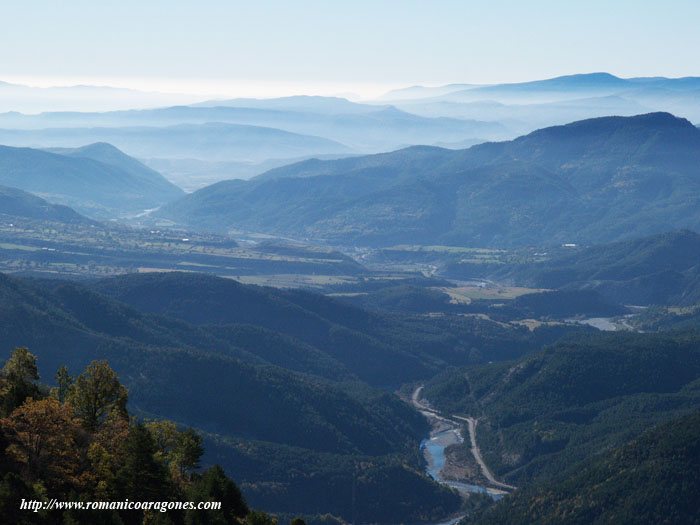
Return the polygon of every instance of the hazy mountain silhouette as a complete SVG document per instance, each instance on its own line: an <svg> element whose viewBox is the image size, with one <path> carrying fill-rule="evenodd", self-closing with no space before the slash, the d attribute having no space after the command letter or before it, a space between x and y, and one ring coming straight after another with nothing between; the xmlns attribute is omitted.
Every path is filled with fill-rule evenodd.
<svg viewBox="0 0 700 525"><path fill-rule="evenodd" d="M49 221L55 221L65 223L84 223L88 224L94 222L76 212L68 206L53 204L30 193L15 188L4 186L0 186L0 214L12 217L14 216Z"/></svg>
<svg viewBox="0 0 700 525"><path fill-rule="evenodd" d="M169 182L156 172L127 157L108 145L92 145L80 152L69 152L65 155L35 149L0 146L0 183L35 193L51 201L68 205L85 214L96 217L112 217L153 208L182 195L183 191ZM107 162L94 159L103 157ZM87 158L83 155L90 155L96 158Z"/></svg>

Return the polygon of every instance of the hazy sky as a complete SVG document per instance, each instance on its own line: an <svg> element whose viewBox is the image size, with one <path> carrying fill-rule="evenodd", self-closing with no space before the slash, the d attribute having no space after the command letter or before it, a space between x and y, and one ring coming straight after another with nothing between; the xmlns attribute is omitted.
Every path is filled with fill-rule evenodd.
<svg viewBox="0 0 700 525"><path fill-rule="evenodd" d="M0 80L31 82L38 85L96 83L203 93L224 92L247 95L256 89L266 95L300 91L324 93L351 91L370 96L392 87L417 84L432 85L454 82L481 83L530 80L580 72L607 71L620 76L700 76L700 30L700 1L600 0L530 0L526 1L412 0L185 1L169 0L31 0L0 3Z"/></svg>

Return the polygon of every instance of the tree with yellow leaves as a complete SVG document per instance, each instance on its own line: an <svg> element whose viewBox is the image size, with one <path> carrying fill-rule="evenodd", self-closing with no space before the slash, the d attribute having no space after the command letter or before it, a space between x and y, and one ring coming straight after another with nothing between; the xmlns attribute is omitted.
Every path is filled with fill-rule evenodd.
<svg viewBox="0 0 700 525"><path fill-rule="evenodd" d="M36 400L29 398L6 418L0 419L0 425L11 443L7 448L7 453L14 461L23 466L26 478L32 482L40 479L62 485L77 483L77 476L79 465L75 442L79 426L70 406L61 403L55 399Z"/></svg>

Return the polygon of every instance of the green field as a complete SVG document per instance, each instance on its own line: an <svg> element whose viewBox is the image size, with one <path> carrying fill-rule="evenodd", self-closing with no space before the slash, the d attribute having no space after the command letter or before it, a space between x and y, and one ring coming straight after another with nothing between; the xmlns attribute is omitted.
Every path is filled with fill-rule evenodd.
<svg viewBox="0 0 700 525"><path fill-rule="evenodd" d="M469 304L472 300L481 299L500 299L509 300L525 294L534 293L545 291L544 289L535 289L520 287L512 287L491 284L483 286L441 287L434 288L447 294L455 304Z"/></svg>

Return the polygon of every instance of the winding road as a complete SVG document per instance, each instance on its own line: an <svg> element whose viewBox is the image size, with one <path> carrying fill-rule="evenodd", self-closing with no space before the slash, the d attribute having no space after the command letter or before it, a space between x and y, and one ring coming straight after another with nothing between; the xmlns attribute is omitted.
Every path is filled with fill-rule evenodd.
<svg viewBox="0 0 700 525"><path fill-rule="evenodd" d="M444 416L437 411L429 407L419 399L424 386L418 386L411 395L411 401L415 408L426 415L431 415L440 419L450 421L456 424L460 424L460 422L466 422L470 437L471 446L470 451L477 462L484 476L492 484L507 490L515 490L516 487L501 482L495 479L492 473L483 460L480 450L476 441L476 429L478 420L470 417L465 417L456 415Z"/></svg>
<svg viewBox="0 0 700 525"><path fill-rule="evenodd" d="M504 489L515 490L516 487L497 481L483 460L480 451L476 441L476 428L478 420L471 418L466 418L461 416L451 415L452 418L467 422L467 424L470 436L471 446L470 451L479 465L483 474L489 481L491 483Z"/></svg>

